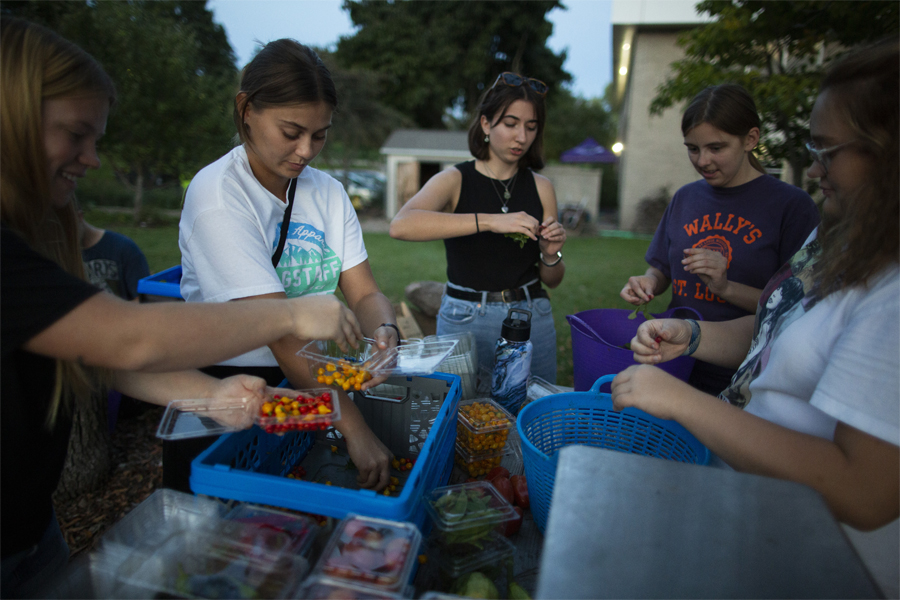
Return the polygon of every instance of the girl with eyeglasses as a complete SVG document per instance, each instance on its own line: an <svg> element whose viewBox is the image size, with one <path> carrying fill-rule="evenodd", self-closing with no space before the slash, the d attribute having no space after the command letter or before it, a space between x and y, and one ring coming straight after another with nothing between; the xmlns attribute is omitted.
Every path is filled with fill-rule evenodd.
<svg viewBox="0 0 900 600"><path fill-rule="evenodd" d="M90 55L48 29L5 16L0 21L0 205L2 253L0 284L2 356L0 360L2 512L0 597L32 597L66 564L69 552L54 513L52 497L64 465L75 407L87 407L99 388L108 387L161 406L174 399L208 398L211 409L221 399L248 398L247 427L269 391L263 379L244 375L220 380L191 369L245 352L289 334L355 344L362 334L352 313L333 297L323 297L201 306L170 303L135 304L103 292L85 279L73 195L86 170L100 167L96 144L103 134L116 96L113 82Z"/></svg>
<svg viewBox="0 0 900 600"><path fill-rule="evenodd" d="M531 311L531 338L534 348L530 372L550 382L556 382L556 333L548 294L544 287L556 288L566 272L561 251L567 234L557 219L557 202L551 181L533 171L543 168L544 97L548 87L542 82L509 72L501 74L483 95L468 133L469 150L476 159L453 166L432 177L400 210L389 225L392 238L409 241L445 240L448 280L437 319L438 335L472 332L475 336L479 366L490 370L494 361L494 348L509 308L519 308Z"/></svg>
<svg viewBox="0 0 900 600"><path fill-rule="evenodd" d="M805 245L772 277L762 293L757 314L732 321L691 323L678 319L644 322L631 344L640 365L620 373L611 385L615 408L634 406L659 417L678 421L728 465L738 470L799 482L820 492L887 597L896 598L900 592L900 530L897 519L900 514L900 348L897 329L900 315L900 159L897 136L900 129L900 44L892 41L853 53L828 70L811 114L810 129L815 158L807 173L818 181L825 198L822 223ZM706 395L651 366L685 353L738 370L720 399Z"/></svg>
<svg viewBox="0 0 900 600"><path fill-rule="evenodd" d="M359 220L345 190L336 179L310 166L324 147L338 101L335 85L327 67L312 49L290 38L268 42L242 70L240 88L235 97L233 117L241 144L197 173L187 190L179 228L179 245L182 256L181 292L187 302L219 303L239 300L331 296L339 289L361 325L363 333L382 349L393 348L401 341L392 305L380 290L370 268ZM286 377L296 389L321 388L305 359L296 355L310 339L291 335L204 370L217 376L249 372L277 383ZM380 490L388 484L391 453L367 425L346 389L338 389L343 418L334 425L344 438L361 487ZM191 461L212 439L164 443L164 482L178 490L187 487ZM360 384L363 391L383 381L383 377Z"/></svg>
<svg viewBox="0 0 900 600"><path fill-rule="evenodd" d="M807 192L766 174L753 152L759 141L761 123L753 99L745 89L735 84L725 84L706 88L695 97L684 112L681 127L690 162L702 178L679 189L666 209L645 257L649 266L643 275L631 277L619 295L634 306L648 302L671 286L673 295L668 308L691 307L707 321L722 321L753 314L763 287L775 271L798 250L819 221L818 210ZM728 385L734 371L698 359L690 378L691 384L708 393L717 394Z"/></svg>

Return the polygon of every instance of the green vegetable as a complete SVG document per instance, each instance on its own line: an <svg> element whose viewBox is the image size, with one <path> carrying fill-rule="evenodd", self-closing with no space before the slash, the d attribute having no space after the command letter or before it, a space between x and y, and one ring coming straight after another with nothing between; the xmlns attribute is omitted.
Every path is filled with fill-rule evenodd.
<svg viewBox="0 0 900 600"><path fill-rule="evenodd" d="M462 576L454 582L451 592L458 595L473 598L489 600L499 600L499 593L493 582L486 576L482 573L476 571Z"/></svg>
<svg viewBox="0 0 900 600"><path fill-rule="evenodd" d="M508 598L511 600L532 600L528 593L519 585L514 581L509 584L509 591Z"/></svg>
<svg viewBox="0 0 900 600"><path fill-rule="evenodd" d="M479 490L458 490L444 495L433 504L444 522L451 527L476 519L478 520L474 525L451 530L443 533L443 540L447 545L462 544L472 545L480 549L483 548L482 541L490 535L500 520L500 511L490 507L489 502L490 498L485 496Z"/></svg>
<svg viewBox="0 0 900 600"><path fill-rule="evenodd" d="M519 243L521 249L527 243L532 238L522 233L508 233L504 236L510 238Z"/></svg>
<svg viewBox="0 0 900 600"><path fill-rule="evenodd" d="M653 320L655 317L651 314L647 312L648 303L645 303L638 306L629 314L627 318L632 320L637 317L638 312L641 312L646 320Z"/></svg>

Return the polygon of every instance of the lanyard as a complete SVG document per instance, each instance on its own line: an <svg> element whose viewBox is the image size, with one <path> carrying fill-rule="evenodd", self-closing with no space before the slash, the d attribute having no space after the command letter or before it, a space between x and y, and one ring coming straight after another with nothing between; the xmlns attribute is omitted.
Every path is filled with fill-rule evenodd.
<svg viewBox="0 0 900 600"><path fill-rule="evenodd" d="M288 192L288 205L286 209L281 229L278 247L272 257L272 261L273 267L276 267L282 255L286 240L294 199L297 183L297 177L291 180Z"/></svg>

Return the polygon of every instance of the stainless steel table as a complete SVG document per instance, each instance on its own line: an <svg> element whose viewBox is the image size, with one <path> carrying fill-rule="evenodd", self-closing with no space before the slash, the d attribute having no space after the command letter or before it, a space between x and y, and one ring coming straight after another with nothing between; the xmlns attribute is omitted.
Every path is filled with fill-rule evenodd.
<svg viewBox="0 0 900 600"><path fill-rule="evenodd" d="M584 446L570 446L561 450L542 555L536 598L880 598L880 592L818 493L798 484L711 467L696 466Z"/></svg>

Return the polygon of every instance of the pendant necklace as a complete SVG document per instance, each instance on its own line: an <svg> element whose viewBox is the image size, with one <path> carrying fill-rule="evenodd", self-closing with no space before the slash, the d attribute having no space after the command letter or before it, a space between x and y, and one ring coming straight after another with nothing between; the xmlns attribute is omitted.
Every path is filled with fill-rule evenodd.
<svg viewBox="0 0 900 600"><path fill-rule="evenodd" d="M497 178L487 164L487 162L483 162L485 168L491 176L490 180L494 189L501 201L502 206L501 210L504 214L508 212L508 204L511 197L511 191L514 186L516 178L518 174L518 169L512 177L509 184L507 184ZM503 186L504 190L502 197L496 185L495 181L498 181Z"/></svg>

